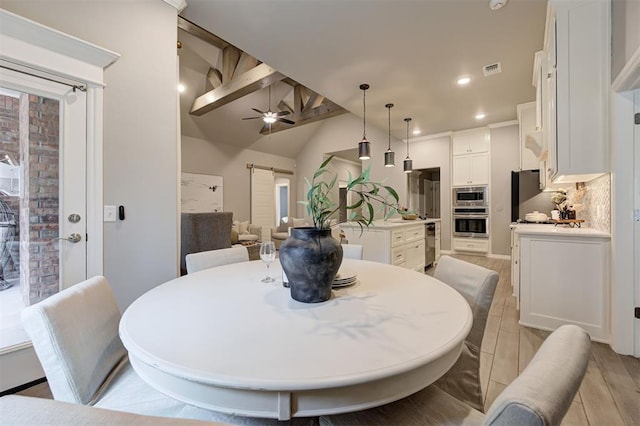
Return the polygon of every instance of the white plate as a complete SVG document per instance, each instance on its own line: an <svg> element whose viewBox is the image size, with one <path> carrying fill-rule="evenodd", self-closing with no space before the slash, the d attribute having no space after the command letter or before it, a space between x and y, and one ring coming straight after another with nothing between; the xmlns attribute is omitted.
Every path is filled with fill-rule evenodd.
<svg viewBox="0 0 640 426"><path fill-rule="evenodd" d="M332 285L332 288L337 288L346 287L354 284L358 281L356 277L352 278L354 279L344 282L336 282L334 281Z"/></svg>
<svg viewBox="0 0 640 426"><path fill-rule="evenodd" d="M339 282L345 281L352 280L356 278L356 272L348 268L342 267L341 267L336 275L334 279L334 283Z"/></svg>

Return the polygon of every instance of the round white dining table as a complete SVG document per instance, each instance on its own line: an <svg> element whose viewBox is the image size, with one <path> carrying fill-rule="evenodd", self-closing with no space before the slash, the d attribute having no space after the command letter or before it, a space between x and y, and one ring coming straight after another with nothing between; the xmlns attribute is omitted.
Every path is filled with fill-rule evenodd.
<svg viewBox="0 0 640 426"><path fill-rule="evenodd" d="M261 261L243 262L204 270L169 281L144 294L127 308L122 317L119 331L135 371L153 387L173 398L203 408L231 414L287 420L293 417L315 416L356 411L395 401L423 389L443 375L456 362L472 323L472 313L465 299L452 288L430 276L392 265L344 258L339 274L357 274L357 282L351 286L333 289L331 298L326 302L310 304L294 301L280 279L268 284L260 282L268 271ZM269 271L274 276L281 277L280 265L276 260Z"/></svg>

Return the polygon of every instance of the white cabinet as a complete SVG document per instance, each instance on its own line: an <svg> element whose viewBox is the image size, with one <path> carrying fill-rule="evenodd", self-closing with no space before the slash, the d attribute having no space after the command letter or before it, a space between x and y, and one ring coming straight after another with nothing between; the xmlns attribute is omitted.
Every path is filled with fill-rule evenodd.
<svg viewBox="0 0 640 426"><path fill-rule="evenodd" d="M489 154L485 152L476 154L454 156L452 160L452 186L485 185L489 184Z"/></svg>
<svg viewBox="0 0 640 426"><path fill-rule="evenodd" d="M453 238L452 245L453 250L457 252L461 251L464 252L489 253L489 239L459 238Z"/></svg>
<svg viewBox="0 0 640 426"><path fill-rule="evenodd" d="M519 310L520 282L520 262L519 235L515 231L515 227L511 227L511 275L512 293L516 300L516 305Z"/></svg>
<svg viewBox="0 0 640 426"><path fill-rule="evenodd" d="M418 271L424 272L425 262L425 226L423 220L409 223L400 223L376 221L373 225L361 231L360 227L356 224L346 223L341 223L340 227L344 233L346 238L350 243L363 245L363 259L399 266Z"/></svg>
<svg viewBox="0 0 640 426"><path fill-rule="evenodd" d="M489 152L489 147L490 135L489 130L485 128L475 129L457 132L453 133L452 150L452 154L453 156L484 152Z"/></svg>
<svg viewBox="0 0 640 426"><path fill-rule="evenodd" d="M435 258L434 262L436 265L441 255L441 226L440 221L436 221L438 222L435 222Z"/></svg>
<svg viewBox="0 0 640 426"><path fill-rule="evenodd" d="M519 125L520 153L520 170L530 170L539 168L539 159L533 151L526 146L526 140L527 136L532 137L536 135L537 126L536 125L536 102L531 102L529 103L517 105L517 114Z"/></svg>
<svg viewBox="0 0 640 426"><path fill-rule="evenodd" d="M547 170L554 183L582 181L587 181L609 171L608 130L608 99L610 79L610 2L598 0L550 0L548 4L545 38L546 76L546 92L548 99L542 104L543 132L548 151ZM547 117L546 126L543 117Z"/></svg>
<svg viewBox="0 0 640 426"><path fill-rule="evenodd" d="M608 236L595 237L574 233L566 234L549 232L545 235L521 233L519 237L519 275L514 282L514 291L519 281L520 309L520 325L547 330L553 330L564 324L575 324L585 329L593 339L604 342L608 341L609 271L609 250L610 240Z"/></svg>

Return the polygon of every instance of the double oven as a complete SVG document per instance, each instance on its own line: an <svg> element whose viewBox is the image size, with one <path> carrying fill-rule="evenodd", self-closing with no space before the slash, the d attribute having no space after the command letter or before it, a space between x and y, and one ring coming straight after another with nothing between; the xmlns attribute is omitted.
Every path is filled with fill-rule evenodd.
<svg viewBox="0 0 640 426"><path fill-rule="evenodd" d="M489 238L489 217L488 190L487 186L474 186L472 187L461 187L453 188L453 204L452 211L453 233L453 237L478 238Z"/></svg>

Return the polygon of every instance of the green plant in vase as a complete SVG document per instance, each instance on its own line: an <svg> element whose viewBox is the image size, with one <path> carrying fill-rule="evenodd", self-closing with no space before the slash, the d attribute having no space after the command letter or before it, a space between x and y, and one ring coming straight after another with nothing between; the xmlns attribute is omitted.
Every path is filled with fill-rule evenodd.
<svg viewBox="0 0 640 426"><path fill-rule="evenodd" d="M291 228L291 236L283 242L280 248L280 261L288 279L292 298L298 301L309 303L324 302L331 297L331 286L342 261L342 246L331 234L331 220L343 206L333 201L331 195L337 181L337 173L328 180L322 179L332 172L328 166L334 156L329 156L315 172L311 180L305 179L307 186L306 200L298 202L306 206L307 213L313 221L313 227ZM392 187L370 180L370 170L368 166L360 175L354 178L349 174L346 189L357 197L356 201L349 205L343 205L349 212L349 220L358 223L362 231L374 221L376 211L374 202L390 208L384 218L388 218L399 210L397 193Z"/></svg>

